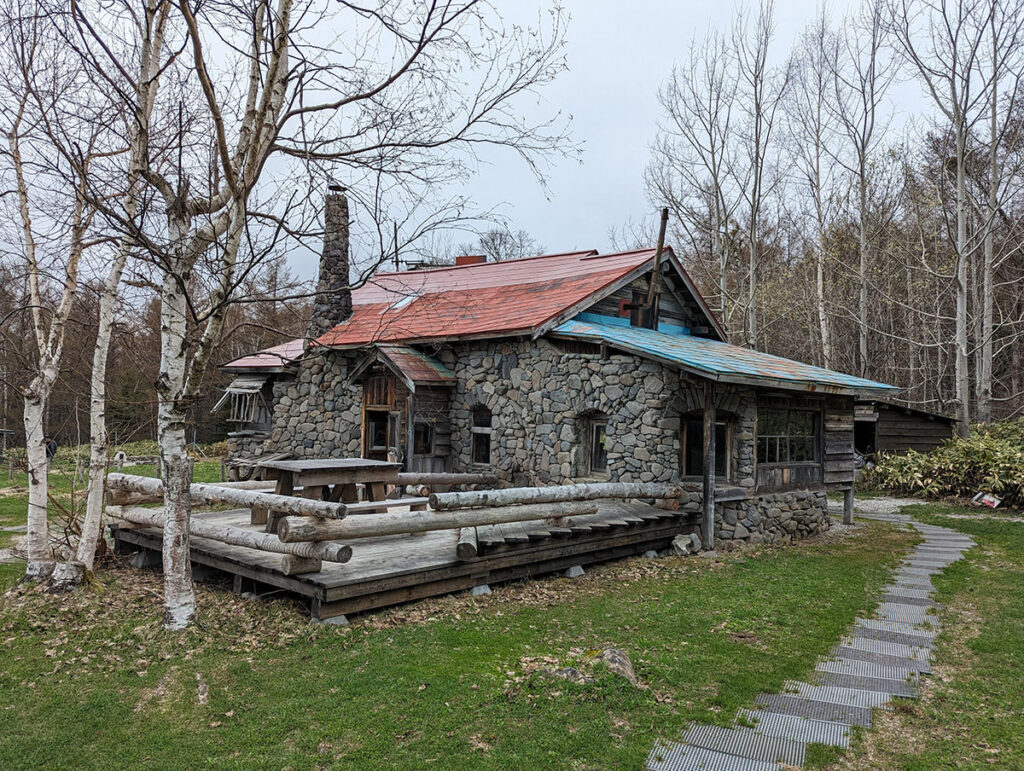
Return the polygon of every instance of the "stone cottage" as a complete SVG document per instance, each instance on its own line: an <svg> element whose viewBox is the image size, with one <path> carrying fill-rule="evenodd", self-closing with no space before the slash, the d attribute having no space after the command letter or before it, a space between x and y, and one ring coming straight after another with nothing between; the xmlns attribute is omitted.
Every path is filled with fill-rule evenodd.
<svg viewBox="0 0 1024 771"><path fill-rule="evenodd" d="M347 205L342 190L328 193L319 298L308 337L231 362L223 368L238 375L225 397L239 426L230 439L233 454L251 456L282 452L297 457L361 457L398 460L410 471L492 471L505 485L528 486L594 481L680 481L688 491L682 508L698 513L707 499L715 514L714 538L772 541L816 533L827 527L826 490L851 490L854 476L854 399L888 395L890 386L727 344L725 332L670 248L603 254L588 250L496 263L462 257L455 266L377 274L356 291L348 291ZM706 526L705 546L714 543Z"/></svg>

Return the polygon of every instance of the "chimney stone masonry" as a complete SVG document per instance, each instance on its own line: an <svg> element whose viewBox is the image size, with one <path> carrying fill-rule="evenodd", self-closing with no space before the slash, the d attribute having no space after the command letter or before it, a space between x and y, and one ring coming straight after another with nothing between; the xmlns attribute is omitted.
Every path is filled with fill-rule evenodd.
<svg viewBox="0 0 1024 771"><path fill-rule="evenodd" d="M342 186L329 182L325 202L325 228L314 307L306 335L311 339L315 339L352 316L351 290L349 286L349 216L348 203Z"/></svg>

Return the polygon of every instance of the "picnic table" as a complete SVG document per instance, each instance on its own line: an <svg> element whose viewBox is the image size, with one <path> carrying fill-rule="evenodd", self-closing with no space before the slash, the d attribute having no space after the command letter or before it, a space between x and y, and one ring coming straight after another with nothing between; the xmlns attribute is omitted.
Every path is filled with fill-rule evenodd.
<svg viewBox="0 0 1024 771"><path fill-rule="evenodd" d="M403 465L399 463L357 458L311 458L290 460L270 460L259 462L258 467L263 469L266 477L276 481L275 494L292 496L299 487L303 498L350 503L358 502L357 486L362 483L367 501L384 501L386 494L386 485L398 483L398 474ZM276 532L278 517L270 516L266 519L267 532ZM253 512L253 524L261 524L261 514Z"/></svg>

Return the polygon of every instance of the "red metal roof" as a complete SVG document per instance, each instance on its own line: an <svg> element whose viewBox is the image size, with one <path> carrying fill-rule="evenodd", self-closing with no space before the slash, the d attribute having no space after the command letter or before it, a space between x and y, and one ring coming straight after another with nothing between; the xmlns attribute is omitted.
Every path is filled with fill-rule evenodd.
<svg viewBox="0 0 1024 771"><path fill-rule="evenodd" d="M450 385L456 381L456 377L454 373L437 360L408 346L381 345L378 350L384 356L413 383L428 385Z"/></svg>
<svg viewBox="0 0 1024 771"><path fill-rule="evenodd" d="M302 356L304 348L304 340L300 338L239 358L223 365L223 369L280 369L292 363Z"/></svg>
<svg viewBox="0 0 1024 771"><path fill-rule="evenodd" d="M353 292L353 317L318 338L317 343L335 347L354 347L374 343L417 341L448 338L530 333L601 290L621 280L654 258L654 249L601 255L592 250L509 261L375 275L362 287Z"/></svg>

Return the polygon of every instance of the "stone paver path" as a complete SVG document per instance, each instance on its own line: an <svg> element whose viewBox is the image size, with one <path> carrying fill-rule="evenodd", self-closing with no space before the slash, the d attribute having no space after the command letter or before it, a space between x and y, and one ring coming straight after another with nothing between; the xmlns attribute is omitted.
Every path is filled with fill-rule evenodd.
<svg viewBox="0 0 1024 771"><path fill-rule="evenodd" d="M852 725L871 726L873 708L890 709L892 697L917 698L920 675L930 672L930 653L939 625L939 606L931 600L934 589L930 578L958 559L975 544L970 537L948 529L922 524L898 512L901 505L914 502L891 499L872 499L858 503L857 516L911 525L926 538L908 556L884 590L884 598L871 618L858 618L846 636L832 650L829 657L818 662L812 682L788 682L781 693L759 695L754 709L741 710L732 727L692 724L677 741L659 741L649 755L646 766L649 771L765 771L803 765L807 744L814 743L848 747Z"/></svg>

